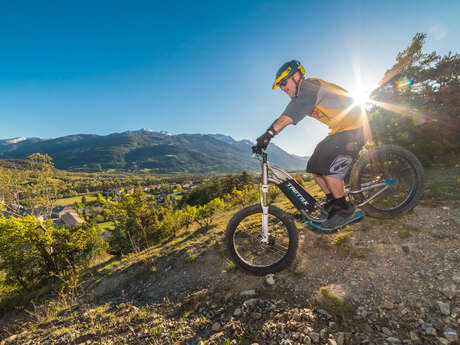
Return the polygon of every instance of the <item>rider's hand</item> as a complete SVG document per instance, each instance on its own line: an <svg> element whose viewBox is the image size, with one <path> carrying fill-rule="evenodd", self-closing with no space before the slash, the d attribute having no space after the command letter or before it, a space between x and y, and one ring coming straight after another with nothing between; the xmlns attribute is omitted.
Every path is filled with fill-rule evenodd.
<svg viewBox="0 0 460 345"><path fill-rule="evenodd" d="M269 129L262 135L256 139L257 143L257 145L253 147L253 151L254 153L258 153L261 151L266 149L271 139L272 139L274 135ZM259 152L254 152L257 150Z"/></svg>
<svg viewBox="0 0 460 345"><path fill-rule="evenodd" d="M260 149L257 145L253 145L255 146L252 146L252 150L253 154L260 154L262 153L261 148Z"/></svg>

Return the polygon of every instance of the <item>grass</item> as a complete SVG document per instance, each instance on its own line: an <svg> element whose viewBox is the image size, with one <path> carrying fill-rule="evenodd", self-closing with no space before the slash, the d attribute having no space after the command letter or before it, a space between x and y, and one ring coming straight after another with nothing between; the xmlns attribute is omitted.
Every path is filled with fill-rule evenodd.
<svg viewBox="0 0 460 345"><path fill-rule="evenodd" d="M98 227L100 232L102 232L109 231L114 229L114 223L111 221L106 221L108 222L98 223L97 226Z"/></svg>
<svg viewBox="0 0 460 345"><path fill-rule="evenodd" d="M444 167L432 167L425 169L425 173L426 179L424 196L421 202L431 204L436 204L441 201L460 201L460 163L456 166Z"/></svg>
<svg viewBox="0 0 460 345"><path fill-rule="evenodd" d="M317 299L318 306L326 310L333 315L340 317L344 321L348 319L352 316L354 312L354 308L351 302L340 296L335 292L331 289L327 287L321 287L319 291L319 295Z"/></svg>
<svg viewBox="0 0 460 345"><path fill-rule="evenodd" d="M306 273L302 268L301 262L299 258L296 258L292 264L291 267L291 273L296 277L300 277L304 275Z"/></svg>
<svg viewBox="0 0 460 345"><path fill-rule="evenodd" d="M344 247L351 246L352 244L352 231L345 231L337 234L333 240L333 244L340 247Z"/></svg>
<svg viewBox="0 0 460 345"><path fill-rule="evenodd" d="M67 198L63 198L56 200L55 205L56 206L63 206L74 205L77 201L79 204L82 200L82 197L84 196L86 197L86 201L88 202L97 200L97 196L95 194L92 194L88 195L83 195Z"/></svg>

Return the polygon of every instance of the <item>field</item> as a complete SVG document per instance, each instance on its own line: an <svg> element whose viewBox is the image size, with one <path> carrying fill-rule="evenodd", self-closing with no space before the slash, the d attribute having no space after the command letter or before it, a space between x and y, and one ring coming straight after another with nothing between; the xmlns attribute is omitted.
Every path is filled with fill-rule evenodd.
<svg viewBox="0 0 460 345"><path fill-rule="evenodd" d="M76 202L81 203L82 201L83 196L87 197L86 198L87 203L88 202L97 200L97 195L95 194L89 194L87 195L81 195L73 197L67 198L63 198L59 199L55 202L55 206L63 206L72 205L76 203Z"/></svg>

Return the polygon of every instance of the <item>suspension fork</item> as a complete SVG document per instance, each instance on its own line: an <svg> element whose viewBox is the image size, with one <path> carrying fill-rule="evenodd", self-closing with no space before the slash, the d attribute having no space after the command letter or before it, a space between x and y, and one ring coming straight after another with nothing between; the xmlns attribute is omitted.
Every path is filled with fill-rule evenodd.
<svg viewBox="0 0 460 345"><path fill-rule="evenodd" d="M268 227L268 192L269 188L268 181L268 171L267 156L264 152L262 163L262 188L261 186L262 191L260 199L262 211L262 243L268 243L269 236Z"/></svg>

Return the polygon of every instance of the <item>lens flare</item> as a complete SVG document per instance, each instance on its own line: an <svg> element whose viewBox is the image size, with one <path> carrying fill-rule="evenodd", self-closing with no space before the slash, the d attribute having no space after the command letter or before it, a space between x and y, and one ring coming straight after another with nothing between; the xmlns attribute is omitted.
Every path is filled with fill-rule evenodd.
<svg viewBox="0 0 460 345"><path fill-rule="evenodd" d="M414 82L413 79L410 79L406 77L399 79L397 83L396 84L396 88L401 91L406 91L410 89Z"/></svg>

